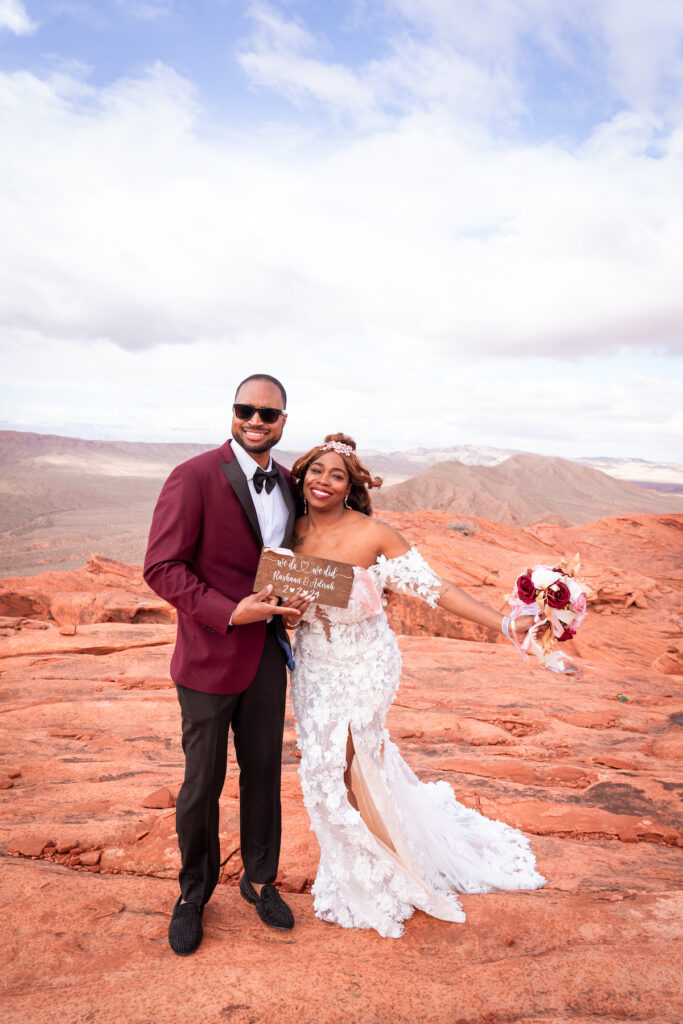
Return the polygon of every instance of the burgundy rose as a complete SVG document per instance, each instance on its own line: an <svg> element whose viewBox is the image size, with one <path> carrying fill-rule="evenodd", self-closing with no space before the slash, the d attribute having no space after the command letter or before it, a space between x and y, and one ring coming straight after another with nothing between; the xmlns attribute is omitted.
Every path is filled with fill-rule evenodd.
<svg viewBox="0 0 683 1024"><path fill-rule="evenodd" d="M558 642L564 642L572 639L575 635L575 631L569 628L565 627L563 634L557 638Z"/></svg>
<svg viewBox="0 0 683 1024"><path fill-rule="evenodd" d="M532 604L535 600L536 589L530 574L520 575L516 582L517 595L521 601L527 604Z"/></svg>
<svg viewBox="0 0 683 1024"><path fill-rule="evenodd" d="M547 597L550 607L558 609L562 609L569 603L571 596L569 588L563 581L558 581L548 588Z"/></svg>

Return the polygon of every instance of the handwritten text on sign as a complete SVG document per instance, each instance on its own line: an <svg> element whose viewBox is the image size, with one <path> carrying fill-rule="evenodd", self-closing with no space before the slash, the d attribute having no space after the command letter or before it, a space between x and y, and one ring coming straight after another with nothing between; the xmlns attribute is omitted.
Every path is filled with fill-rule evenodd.
<svg viewBox="0 0 683 1024"><path fill-rule="evenodd" d="M254 585L254 592L259 591L269 584L273 585L273 594L285 599L303 591L316 594L317 603L338 607L347 607L354 576L352 566L346 563L334 561L313 556L301 556L285 549L275 549L266 547L262 550Z"/></svg>

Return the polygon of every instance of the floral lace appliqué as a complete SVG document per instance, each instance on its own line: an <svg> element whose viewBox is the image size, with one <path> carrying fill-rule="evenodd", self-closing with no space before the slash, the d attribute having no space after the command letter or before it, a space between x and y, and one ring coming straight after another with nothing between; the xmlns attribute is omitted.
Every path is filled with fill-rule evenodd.
<svg viewBox="0 0 683 1024"><path fill-rule="evenodd" d="M388 559L381 554L370 570L381 586L398 593L422 598L432 608L436 608L442 587L442 581L422 557L417 549L413 547L403 555Z"/></svg>
<svg viewBox="0 0 683 1024"><path fill-rule="evenodd" d="M404 761L385 728L386 717L400 682L401 662L398 644L379 602L352 599L346 609L325 608L324 622L310 608L296 632L292 694L301 758L299 771L304 801L322 853L313 891L315 913L322 919L349 928L373 928L382 936L398 937L415 907L450 922L465 920L455 893L487 892L497 889L534 889L544 884L525 836L502 822L493 821L459 804L446 781L422 784ZM417 875L406 872L379 844L348 799L344 776L349 729L356 749L371 760L382 794L395 813ZM438 600L442 582L414 548L393 560L381 557L370 570L357 569L380 595L384 587L422 598L434 608Z"/></svg>

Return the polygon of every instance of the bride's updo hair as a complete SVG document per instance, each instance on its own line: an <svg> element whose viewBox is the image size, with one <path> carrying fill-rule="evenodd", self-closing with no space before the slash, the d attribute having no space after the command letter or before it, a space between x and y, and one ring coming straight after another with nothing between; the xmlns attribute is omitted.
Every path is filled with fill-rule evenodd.
<svg viewBox="0 0 683 1024"><path fill-rule="evenodd" d="M303 482L310 465L323 453L323 449L336 451L344 462L350 479L350 490L347 501L349 507L369 516L373 515L369 489L382 486L382 478L373 477L367 467L362 464L356 453L356 442L344 433L327 434L323 441L296 460L291 469L291 474L297 487L299 503L303 503ZM350 453L335 447L335 444L349 449Z"/></svg>

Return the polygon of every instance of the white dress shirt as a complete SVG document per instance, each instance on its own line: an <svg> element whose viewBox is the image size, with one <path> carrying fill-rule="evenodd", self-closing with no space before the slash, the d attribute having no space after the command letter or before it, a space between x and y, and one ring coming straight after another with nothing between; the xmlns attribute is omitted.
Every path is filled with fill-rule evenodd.
<svg viewBox="0 0 683 1024"><path fill-rule="evenodd" d="M233 439L230 443L234 454L248 481L249 490L254 504L263 540L264 546L275 547L281 546L284 537L289 515L283 494L278 484L268 493L264 484L260 494L256 491L253 480L254 473L260 467L247 451ZM273 461L271 456L266 471L270 471L273 467Z"/></svg>

